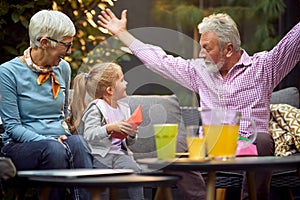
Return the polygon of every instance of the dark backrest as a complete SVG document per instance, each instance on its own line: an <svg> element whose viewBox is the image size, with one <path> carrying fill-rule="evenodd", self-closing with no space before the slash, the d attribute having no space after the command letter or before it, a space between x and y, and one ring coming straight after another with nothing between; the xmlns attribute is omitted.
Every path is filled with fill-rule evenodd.
<svg viewBox="0 0 300 200"><path fill-rule="evenodd" d="M289 87L276 91L275 90L272 94L270 103L273 104L288 104L294 107L299 108L300 108L299 105L300 98L299 97L299 92L297 88L295 87Z"/></svg>

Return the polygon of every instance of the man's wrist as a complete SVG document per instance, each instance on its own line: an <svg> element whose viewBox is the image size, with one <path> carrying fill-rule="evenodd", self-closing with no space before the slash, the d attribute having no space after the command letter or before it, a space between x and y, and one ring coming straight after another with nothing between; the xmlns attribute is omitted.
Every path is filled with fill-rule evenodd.
<svg viewBox="0 0 300 200"><path fill-rule="evenodd" d="M124 30L122 31L121 31L117 34L116 35L119 39L121 41L127 46L131 46L130 45L135 39L136 38L127 31L128 30Z"/></svg>

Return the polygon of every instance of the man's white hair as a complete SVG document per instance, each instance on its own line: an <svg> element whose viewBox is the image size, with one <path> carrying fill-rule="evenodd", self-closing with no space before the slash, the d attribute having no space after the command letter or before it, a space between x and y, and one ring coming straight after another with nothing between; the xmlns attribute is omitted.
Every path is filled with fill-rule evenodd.
<svg viewBox="0 0 300 200"><path fill-rule="evenodd" d="M202 33L212 31L216 33L219 39L219 45L221 49L229 42L233 44L233 47L236 52L240 50L241 43L239 31L238 32L237 26L233 19L227 14L223 13L219 13L217 14L213 14L207 17L203 18L202 22L198 25L199 33L202 34Z"/></svg>

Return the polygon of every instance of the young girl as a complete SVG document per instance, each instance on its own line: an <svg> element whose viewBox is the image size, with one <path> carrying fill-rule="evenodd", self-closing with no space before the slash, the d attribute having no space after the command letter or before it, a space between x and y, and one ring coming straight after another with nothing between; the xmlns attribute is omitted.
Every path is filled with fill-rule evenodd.
<svg viewBox="0 0 300 200"><path fill-rule="evenodd" d="M137 129L132 127L126 120L130 117L130 109L127 104L117 101L127 96L126 91L126 87L127 83L124 79L124 75L120 66L113 63L104 63L100 64L96 64L89 73L82 73L77 75L74 80L74 88L73 101L71 104L71 109L73 117L74 126L78 133L83 133L84 138L88 141L92 148L92 153L94 157L94 168L103 168L103 164L108 167L122 169L132 169L137 173L141 172L140 168L133 158L130 151L127 147L135 142L137 137ZM143 187L132 187L128 189L129 198L139 200L144 199L143 191ZM121 134L129 134L124 140L112 137L111 132L117 132ZM87 107L86 105L86 92L92 100Z"/></svg>

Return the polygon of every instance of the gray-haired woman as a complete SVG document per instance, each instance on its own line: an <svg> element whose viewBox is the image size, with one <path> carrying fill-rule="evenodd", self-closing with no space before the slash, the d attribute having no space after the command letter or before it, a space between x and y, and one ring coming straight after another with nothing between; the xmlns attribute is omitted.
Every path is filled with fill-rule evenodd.
<svg viewBox="0 0 300 200"><path fill-rule="evenodd" d="M0 94L2 97L0 104L0 113L5 129L3 136L4 147L1 152L12 160L18 170L64 169L67 168L92 168L92 158L87 144L81 136L77 135L71 135L65 121L67 114L70 79L71 70L69 64L63 59L65 55L70 54L73 38L76 32L74 25L68 16L59 11L47 10L43 10L38 12L31 18L29 26L30 47L24 51L24 54L9 61L4 63L0 67ZM88 199L89 195L84 189L72 189L74 199ZM61 199L64 195L64 189L57 188L50 192L50 199Z"/></svg>

